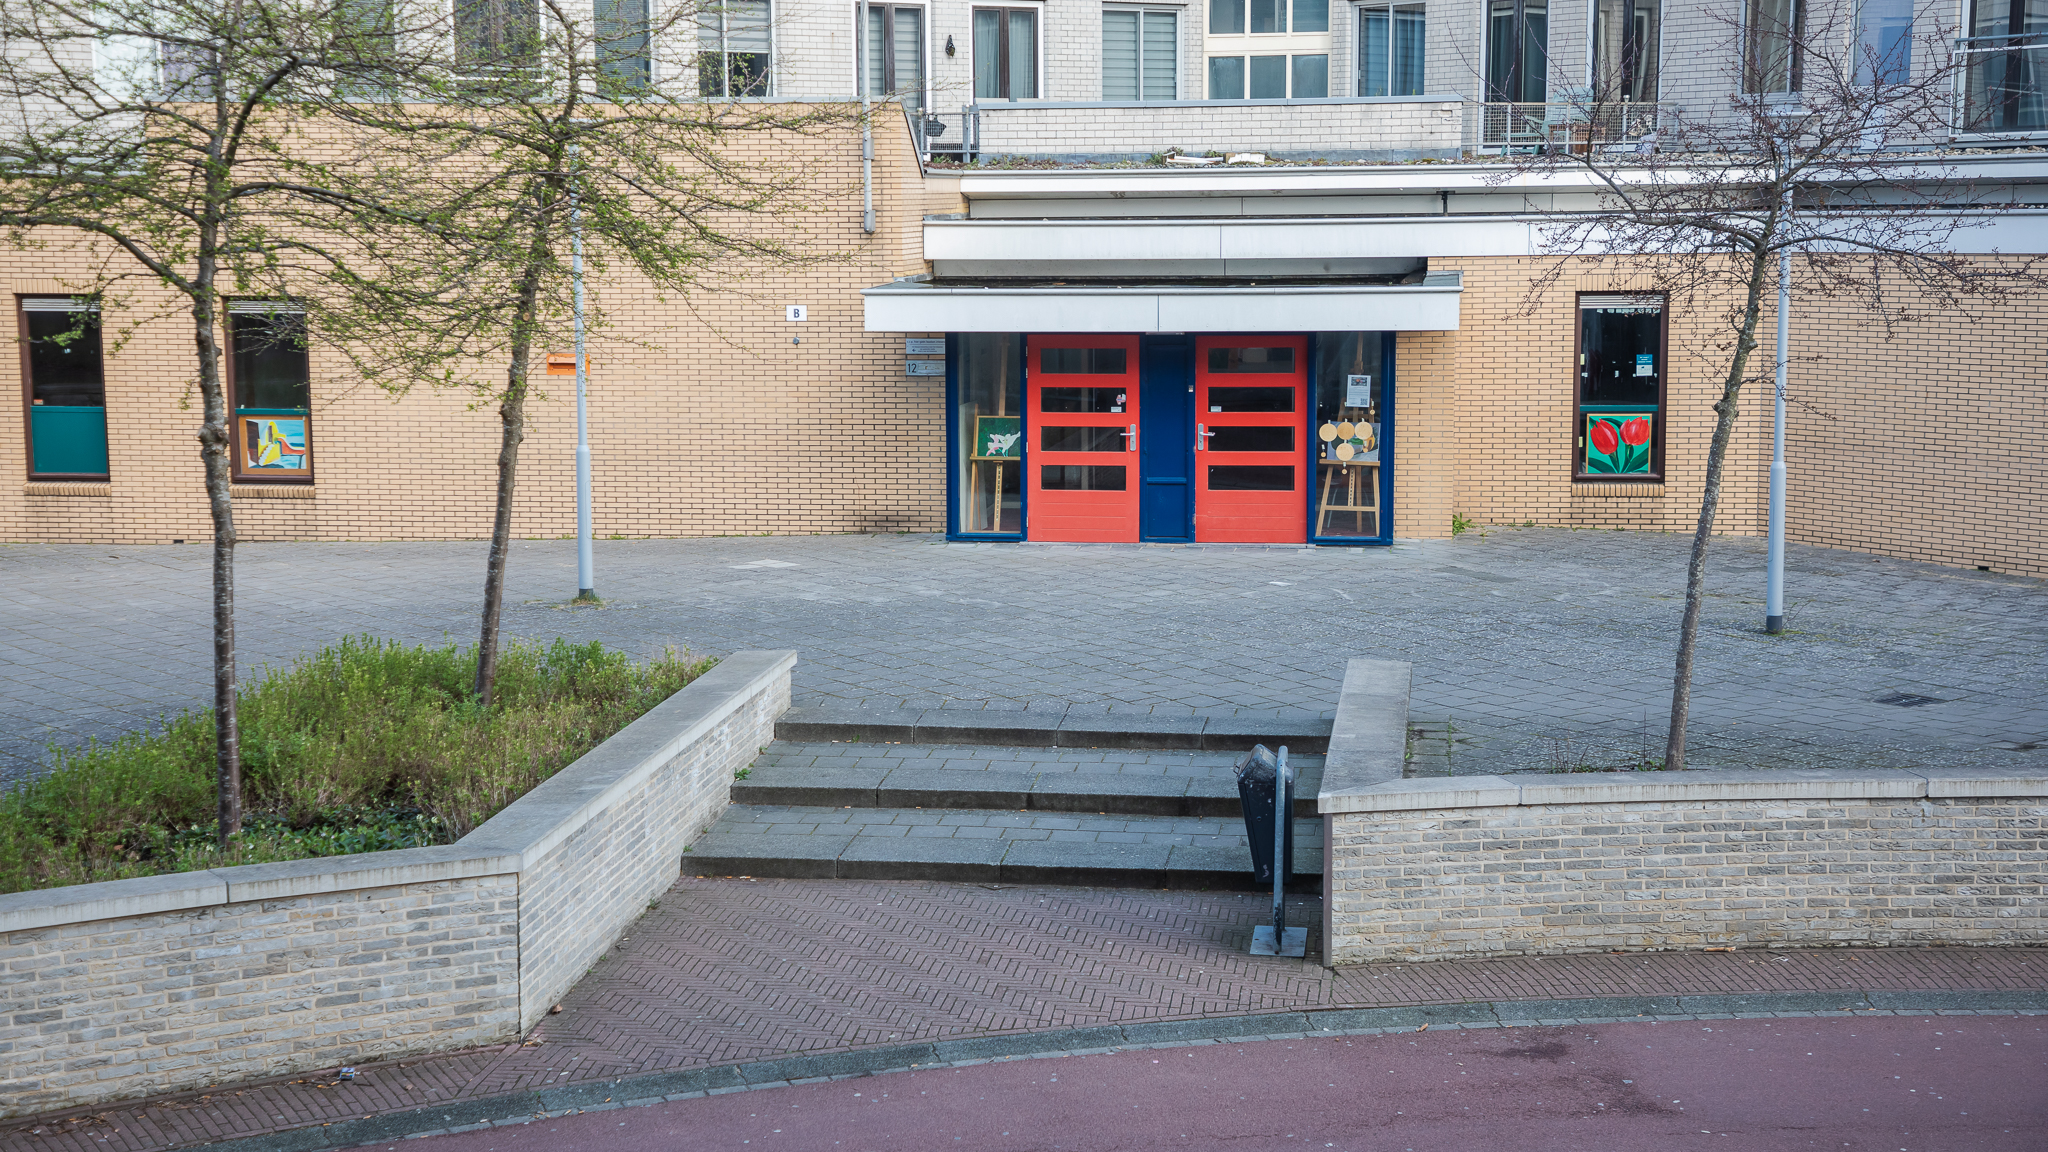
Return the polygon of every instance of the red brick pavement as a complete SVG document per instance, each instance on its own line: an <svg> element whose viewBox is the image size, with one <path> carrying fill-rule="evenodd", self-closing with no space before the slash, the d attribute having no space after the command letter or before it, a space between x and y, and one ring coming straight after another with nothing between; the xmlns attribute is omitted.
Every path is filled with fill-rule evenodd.
<svg viewBox="0 0 2048 1152"><path fill-rule="evenodd" d="M1104 1024L1338 1007L1677 993L1921 990L2027 990L2048 988L2048 951L2017 948L1628 953L1366 967L1334 973L1311 963L1248 956L1249 935L1271 906L1258 895L965 884L684 878L524 1042L388 1062L339 1085L329 1072L11 1122L0 1128L0 1152L119 1152L207 1142L551 1085L837 1049ZM1317 924L1318 901L1294 900L1290 922Z"/></svg>

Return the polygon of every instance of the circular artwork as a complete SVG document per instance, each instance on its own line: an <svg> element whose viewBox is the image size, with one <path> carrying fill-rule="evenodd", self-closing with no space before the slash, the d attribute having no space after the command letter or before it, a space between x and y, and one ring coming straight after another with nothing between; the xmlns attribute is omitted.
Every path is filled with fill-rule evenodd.
<svg viewBox="0 0 2048 1152"><path fill-rule="evenodd" d="M1318 435L1320 439L1326 442L1334 441L1339 435L1337 427L1334 423L1325 423L1318 429Z"/></svg>
<svg viewBox="0 0 2048 1152"><path fill-rule="evenodd" d="M1352 459L1356 451L1350 442L1340 443L1336 448L1336 454L1338 459L1346 461Z"/></svg>
<svg viewBox="0 0 2048 1152"><path fill-rule="evenodd" d="M1353 423L1348 421L1344 421L1337 424L1336 429L1337 436L1341 438L1348 439L1354 435L1355 427Z"/></svg>

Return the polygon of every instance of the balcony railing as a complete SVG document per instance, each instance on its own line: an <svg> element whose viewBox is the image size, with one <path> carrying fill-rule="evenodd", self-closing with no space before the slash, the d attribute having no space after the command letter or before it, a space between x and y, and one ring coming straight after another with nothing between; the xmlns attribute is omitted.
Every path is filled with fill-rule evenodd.
<svg viewBox="0 0 2048 1152"><path fill-rule="evenodd" d="M1957 51L1964 67L1958 70L1959 93L1956 103L1956 132L1961 135L2018 135L2048 133L2048 35L2035 34L1968 37L1957 41Z"/></svg>
<svg viewBox="0 0 2048 1152"><path fill-rule="evenodd" d="M976 158L979 152L979 109L969 104L956 113L905 109L914 141L921 156L927 159L938 158L966 161Z"/></svg>
<svg viewBox="0 0 2048 1152"><path fill-rule="evenodd" d="M1639 148L1654 137L1658 126L1658 104L1650 102L1594 102L1573 101L1536 103L1479 103L1479 147L1488 150L1513 151L1609 151Z"/></svg>

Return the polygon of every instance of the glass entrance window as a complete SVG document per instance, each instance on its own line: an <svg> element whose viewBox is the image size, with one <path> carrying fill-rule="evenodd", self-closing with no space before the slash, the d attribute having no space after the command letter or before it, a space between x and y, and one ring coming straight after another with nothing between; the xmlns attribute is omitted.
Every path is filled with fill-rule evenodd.
<svg viewBox="0 0 2048 1152"><path fill-rule="evenodd" d="M923 50L925 39L922 8L906 6L872 6L868 7L868 27L864 48L868 95L875 97L897 96L912 113L924 108L925 71Z"/></svg>
<svg viewBox="0 0 2048 1152"><path fill-rule="evenodd" d="M954 336L956 364L954 490L956 494L955 531L961 534L1019 536L1023 529L1022 467L1025 454L1023 415L1023 339L1022 335L974 333Z"/></svg>
<svg viewBox="0 0 2048 1152"><path fill-rule="evenodd" d="M1575 478L1581 480L1655 480L1662 477L1662 410L1664 395L1664 304L1663 297L1609 294L1580 295Z"/></svg>
<svg viewBox="0 0 2048 1152"><path fill-rule="evenodd" d="M22 297L17 303L27 407L30 478L106 479L109 471L102 342L98 304L90 299L67 297Z"/></svg>
<svg viewBox="0 0 2048 1152"><path fill-rule="evenodd" d="M1545 102L1547 89L1547 0L1489 0L1486 49L1488 99L1497 102L1539 103Z"/></svg>
<svg viewBox="0 0 2048 1152"><path fill-rule="evenodd" d="M1014 100L1038 98L1038 12L1034 9L975 8L972 13L974 94L977 99L999 99Z"/></svg>
<svg viewBox="0 0 2048 1152"><path fill-rule="evenodd" d="M1316 344L1315 411L1310 451L1317 464L1313 533L1317 538L1366 539L1385 537L1382 500L1382 451L1386 423L1383 403L1390 341L1381 333L1319 333Z"/></svg>
<svg viewBox="0 0 2048 1152"><path fill-rule="evenodd" d="M1661 0L1595 0L1592 47L1594 100L1598 103L1656 101L1658 91L1658 55L1661 30Z"/></svg>
<svg viewBox="0 0 2048 1152"><path fill-rule="evenodd" d="M310 363L305 337L304 314L281 302L231 301L228 316L228 384L233 407L234 475L238 481L307 482L313 478L310 445Z"/></svg>
<svg viewBox="0 0 2048 1152"><path fill-rule="evenodd" d="M1424 94L1425 8L1422 3L1365 6L1358 9L1358 69L1356 95L1363 97L1410 96Z"/></svg>

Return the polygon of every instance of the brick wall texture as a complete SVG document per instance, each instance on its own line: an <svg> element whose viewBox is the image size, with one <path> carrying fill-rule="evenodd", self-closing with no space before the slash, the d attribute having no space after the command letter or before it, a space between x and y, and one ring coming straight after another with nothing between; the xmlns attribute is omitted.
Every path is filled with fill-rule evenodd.
<svg viewBox="0 0 2048 1152"><path fill-rule="evenodd" d="M723 813L735 771L772 739L774 719L788 706L790 676L787 670L757 682L733 711L596 811L520 873L339 891L284 899L233 902L237 869L219 870L231 902L215 906L0 933L0 1117L512 1039L533 1025L677 876L684 847ZM488 823L458 848L493 832Z"/></svg>
<svg viewBox="0 0 2048 1152"><path fill-rule="evenodd" d="M1331 957L1337 963L1593 951L1614 948L1789 945L2007 944L2039 941L2048 926L2043 890L2048 806L2039 799L1753 800L1494 807L1329 816Z"/></svg>
<svg viewBox="0 0 2048 1152"><path fill-rule="evenodd" d="M627 926L677 880L685 847L714 823L730 803L731 781L772 737L775 720L789 705L790 678L786 673L753 694L735 711L635 788L621 795L521 875L520 924L525 943L519 954L519 1030L530 1028L572 987Z"/></svg>
<svg viewBox="0 0 2048 1152"><path fill-rule="evenodd" d="M13 932L0 939L0 1065L0 1115L10 1115L350 1063L396 1054L477 1044L513 1034L518 1023L518 876L503 875L246 903Z"/></svg>

